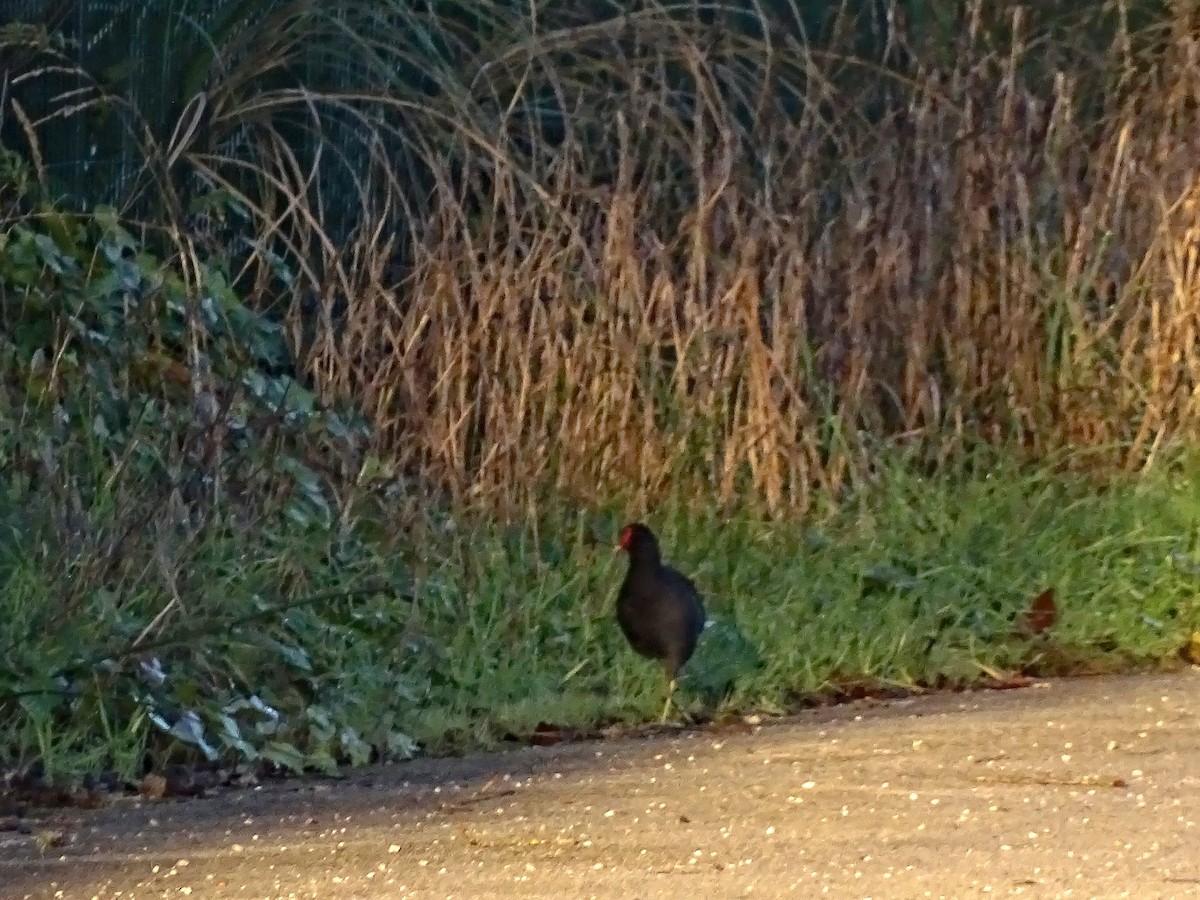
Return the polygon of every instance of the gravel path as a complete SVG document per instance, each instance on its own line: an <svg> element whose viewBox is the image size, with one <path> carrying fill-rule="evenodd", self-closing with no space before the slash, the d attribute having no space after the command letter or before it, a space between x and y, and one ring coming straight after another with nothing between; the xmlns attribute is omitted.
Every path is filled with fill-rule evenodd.
<svg viewBox="0 0 1200 900"><path fill-rule="evenodd" d="M939 696L818 711L766 725L516 751L459 760L425 760L332 780L296 781L194 801L145 804L123 801L101 811L76 813L65 846L40 853L29 836L0 835L0 895L4 898L348 898L453 897L629 898L820 897L1200 897L1200 773L1196 773L1200 725L1193 712L1200 673L1188 671L1171 675L1047 682L1024 690Z"/></svg>

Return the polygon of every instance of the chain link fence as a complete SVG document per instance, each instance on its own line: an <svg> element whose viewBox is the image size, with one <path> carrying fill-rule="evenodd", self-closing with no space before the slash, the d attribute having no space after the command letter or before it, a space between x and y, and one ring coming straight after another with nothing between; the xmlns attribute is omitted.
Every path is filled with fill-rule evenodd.
<svg viewBox="0 0 1200 900"><path fill-rule="evenodd" d="M107 88L128 99L143 121L156 131L171 128L188 99L180 94L181 79L201 53L207 57L211 48L209 30L214 23L226 24L241 7L243 20L255 9L270 6L273 0L256 4L238 0L0 0L0 27L17 23L39 25L66 38L65 54L73 63ZM58 187L86 202L110 202L122 197L141 164L141 155L132 133L133 117L111 106L82 109L46 119L37 132L46 168ZM37 121L56 110L66 113L75 101L70 92L80 86L78 77L68 72L43 74L24 85L11 85L11 80L29 60L0 60L0 83L9 83L11 93ZM0 142L21 148L27 141L10 117L0 118Z"/></svg>

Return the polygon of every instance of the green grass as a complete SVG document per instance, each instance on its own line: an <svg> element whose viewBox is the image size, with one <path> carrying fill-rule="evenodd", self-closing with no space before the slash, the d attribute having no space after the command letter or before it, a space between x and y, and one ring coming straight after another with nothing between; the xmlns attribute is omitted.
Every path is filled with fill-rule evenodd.
<svg viewBox="0 0 1200 900"><path fill-rule="evenodd" d="M15 116L21 151L0 148L0 772L42 770L68 779L111 769L128 779L177 761L264 762L293 770L488 747L547 722L568 727L651 721L661 709L661 671L628 648L613 619L624 562L611 548L623 520L641 518L658 532L669 560L695 578L715 619L681 684L680 705L695 715L791 710L811 701L876 688L970 685L1000 672L1072 673L1122 670L1169 662L1200 624L1200 465L1183 458L1136 477L1084 478L1053 459L1033 468L965 446L998 421L1044 426L1037 452L1073 442L1071 423L1129 450L1105 459L1144 461L1152 432L1189 437L1195 418L1163 363L1193 360L1188 297L1142 276L1176 264L1176 227L1137 198L1172 197L1171 147L1190 154L1188 118L1162 106L1160 68L1118 52L1075 62L1076 83L1121 85L1072 127L1010 129L992 115L963 120L977 96L1040 97L1044 111L1082 102L1019 72L1037 36L997 55L990 41L972 41L950 69L915 58L907 116L824 115L860 107L861 68L831 45L826 78L807 44L709 40L709 27L653 5L623 24L620 41L567 15L559 29L480 7L486 41L446 41L463 23L400 3L383 19L370 3L331 16L317 4L296 14L283 51L257 54L255 33L276 45L277 20L259 17L230 44L196 32L223 113L200 129L187 102L165 119L104 77L106 100L46 86L53 103ZM174 137L137 148L144 165L121 204L74 213L45 171L42 126L112 110L111 127ZM733 512L704 495L716 459L739 459L764 421L774 439L798 446L788 487L854 485L836 506L799 520ZM608 376L628 365L655 428L569 442L555 422L583 396L605 405L627 388ZM662 508L575 506L546 487L596 488L595 445L630 433L599 477L624 488L641 465L680 493ZM935 477L899 451L878 451L865 482L857 447L894 414L950 462ZM25 83L70 75L66 50L36 29L0 35L23 58ZM1054 588L1060 621L1036 640L1018 636L1013 623L1045 588ZM1024 173L1038 204L1009 196L1010 178L978 191L978 172L1007 172L1014 158L1041 161ZM1087 159L1110 158L1148 178L1127 192L1096 179ZM887 203L863 174L898 144L904 148ZM292 171L290 145L315 115L312 172ZM538 500L527 521L504 525L479 512L500 493L510 509ZM781 325L751 341L729 302L742 290L747 323L770 312ZM860 195L868 216L846 228L828 198ZM696 240L709 217L755 253ZM331 71L331 34L355 56L351 83ZM747 147L718 188L709 150ZM911 292L896 258L897 222L915 253ZM770 81L776 97L754 121L737 112ZM766 506L765 479L744 478L745 509ZM935 394L898 390L900 372L924 374ZM435 392L427 424L397 425L396 412L419 420L423 390ZM325 213L339 196L349 206L348 232ZM351 397L366 421L321 406ZM1112 277L1117 305L1089 313ZM953 162L945 161L946 136L967 134ZM313 82L302 92L278 78L289 69ZM470 512L437 495L456 484ZM311 392L285 373L320 373ZM1062 247L1087 249L1082 274ZM981 203L1017 216L971 217ZM1090 393L1122 402L1097 414ZM290 309L287 329L261 311ZM1131 103L1148 113L1130 130Z"/></svg>
<svg viewBox="0 0 1200 900"><path fill-rule="evenodd" d="M1198 626L1200 465L1183 458L1138 477L1085 478L1057 459L1031 469L992 451L962 452L930 478L920 458L880 449L837 505L801 520L732 512L685 488L661 508L583 508L532 484L540 503L515 525L454 507L432 487L437 479L394 470L372 454L374 435L360 417L327 408L281 369L289 356L281 330L233 295L219 260L194 263L190 287L107 212L79 220L60 241L25 220L8 229L0 285L8 316L0 343L0 767L73 778L110 769L128 779L177 761L264 762L291 769L329 769L374 758L469 751L528 734L542 721L569 727L648 721L661 709L661 672L629 649L614 623L614 597L625 563L611 548L623 520L639 518L658 531L668 559L696 580L716 621L681 681L681 705L695 715L790 710L818 698L877 687L967 685L1004 670L1062 673L1131 668L1170 660ZM1054 589L1062 617L1035 641L1015 635L1013 622L1046 587ZM195 336L201 335L213 377L198 398L190 367ZM224 311L210 322L187 315L189 297L219 297ZM142 290L143 320L128 316L128 283ZM703 471L697 460L675 459L680 471ZM838 418L820 430L838 437ZM747 511L762 500L747 491Z"/></svg>
<svg viewBox="0 0 1200 900"><path fill-rule="evenodd" d="M661 705L661 671L629 650L613 620L614 595L626 562L610 545L625 514L547 504L537 525L468 524L430 515L398 536L380 523L388 504L376 503L374 520L360 520L350 540L327 529L286 527L286 507L237 536L219 522L179 549L186 612L162 626L143 653L123 653L170 599L162 577L126 578L124 596L95 584L64 606L43 548L13 543L0 603L0 620L6 622L3 756L71 776L113 767L127 777L174 759L198 757L196 734L162 730L194 710L218 759L261 759L295 769L366 761L374 749L391 756L469 751L531 733L540 721L571 727L651 721ZM638 515L659 532L668 560L694 576L719 627L707 633L681 684L680 702L693 714L788 710L849 688L969 685L998 669L1056 673L1127 669L1171 659L1200 621L1196 590L1200 486L1185 463L1106 484L997 461L926 479L899 457L879 464L874 481L836 510L807 522L758 520L684 503ZM1061 616L1052 630L1034 641L1015 634L1013 622L1041 590L1053 587ZM167 678L156 686L140 674L137 660L158 659ZM125 550L133 557L155 558L153 530ZM96 507L118 517L123 506L112 496Z"/></svg>
<svg viewBox="0 0 1200 900"><path fill-rule="evenodd" d="M761 655L761 666L744 665L719 701L722 708L784 710L839 685L964 685L984 679L985 670L1090 671L1148 664L1171 657L1186 641L1200 614L1195 594L1194 536L1200 504L1191 480L1181 470L1105 486L1006 466L979 477L920 478L898 464L883 471L874 489L818 523L764 522L684 510L643 517L659 530L669 559L696 577L714 617L736 624ZM542 529L560 536L538 553L526 542L509 542L489 527L456 536L446 559L471 558L471 566L449 561L438 569L442 596L460 597L462 619L446 614L441 639L450 657L438 702L409 720L415 736L430 745L446 747L447 734L482 743L505 732L528 733L541 719L575 726L603 719L637 721L652 718L660 701L660 673L627 648L612 621L613 597L624 562L585 538L592 526L582 515ZM1054 588L1061 617L1050 633L1035 641L1016 636L1013 622L1045 587ZM714 670L722 661L719 649L702 646L682 685L692 688L691 708L713 710Z"/></svg>

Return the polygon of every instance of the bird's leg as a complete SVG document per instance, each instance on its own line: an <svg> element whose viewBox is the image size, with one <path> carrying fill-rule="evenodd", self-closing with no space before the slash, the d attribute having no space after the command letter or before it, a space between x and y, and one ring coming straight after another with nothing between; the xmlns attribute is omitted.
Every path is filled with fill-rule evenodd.
<svg viewBox="0 0 1200 900"><path fill-rule="evenodd" d="M660 724L666 722L671 705L673 696L676 686L676 681L674 677L669 677L666 694L666 699L660 720Z"/></svg>

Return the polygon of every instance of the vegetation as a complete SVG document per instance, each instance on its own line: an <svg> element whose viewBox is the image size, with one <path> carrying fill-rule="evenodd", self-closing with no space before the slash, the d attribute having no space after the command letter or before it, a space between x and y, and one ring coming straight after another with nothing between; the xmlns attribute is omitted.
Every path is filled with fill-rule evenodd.
<svg viewBox="0 0 1200 900"><path fill-rule="evenodd" d="M144 99L145 82L40 26L1 29L0 160L0 758L62 775L114 769L127 779L182 759L304 768L480 746L551 723L635 722L653 715L660 673L627 650L611 620L619 564L609 549L622 519L651 520L673 562L695 575L721 625L708 633L682 687L693 710L785 710L815 697L883 686L966 685L1021 671L1077 672L1163 662L1196 628L1199 502L1189 445L1198 437L1194 157L1196 61L1191 13L1139 3L1081 21L964 6L961 27L948 30L933 4L897 4L874 56L863 55L871 22L837 9L813 31L810 11L765 7L755 15L642 3L623 14L478 4L246 3L208 23L183 20L168 2L148 4L159 27L201 35L165 82L179 97ZM83 176L53 153L66 125L79 126L124 162ZM1019 627L1033 598L1052 588L1059 616L1051 627Z"/></svg>

